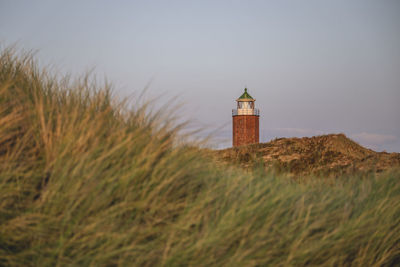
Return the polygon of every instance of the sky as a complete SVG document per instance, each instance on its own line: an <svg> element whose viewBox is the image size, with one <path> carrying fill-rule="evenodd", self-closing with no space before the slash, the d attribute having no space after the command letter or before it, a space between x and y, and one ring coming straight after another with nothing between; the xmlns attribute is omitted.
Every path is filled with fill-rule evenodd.
<svg viewBox="0 0 400 267"><path fill-rule="evenodd" d="M0 47L16 44L20 49L37 51L36 56L42 66L51 66L59 72L79 75L89 70L97 77L105 77L114 84L115 93L122 97L136 95L148 86L148 97L161 96L157 102L167 102L176 98L175 103L184 103L176 115L191 121L191 127L204 129L203 134L212 133L211 146L218 148L231 146L232 128L231 111L245 86L256 101L256 107L260 109L260 142L266 142L277 137L297 137L336 133L343 133L364 146L379 151L400 152L400 0L339 0L325 1L315 0L237 1L188 1L124 1L120 0L108 1L62 1L0 0Z"/></svg>

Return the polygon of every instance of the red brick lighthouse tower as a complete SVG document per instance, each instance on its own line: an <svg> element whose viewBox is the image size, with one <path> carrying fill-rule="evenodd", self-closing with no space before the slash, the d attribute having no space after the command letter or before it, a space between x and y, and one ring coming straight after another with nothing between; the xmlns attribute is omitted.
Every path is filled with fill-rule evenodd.
<svg viewBox="0 0 400 267"><path fill-rule="evenodd" d="M255 100L248 93L246 87L244 92L237 100L237 109L232 109L233 125L233 147L250 144L259 143L259 110L255 108Z"/></svg>

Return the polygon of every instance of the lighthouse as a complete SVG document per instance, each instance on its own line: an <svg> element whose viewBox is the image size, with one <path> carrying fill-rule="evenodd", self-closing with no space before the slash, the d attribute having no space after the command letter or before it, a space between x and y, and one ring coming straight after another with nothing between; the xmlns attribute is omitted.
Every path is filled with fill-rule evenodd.
<svg viewBox="0 0 400 267"><path fill-rule="evenodd" d="M232 109L233 129L233 147L250 144L259 143L259 110L255 108L255 99L251 97L246 87L243 94L237 99L237 109Z"/></svg>

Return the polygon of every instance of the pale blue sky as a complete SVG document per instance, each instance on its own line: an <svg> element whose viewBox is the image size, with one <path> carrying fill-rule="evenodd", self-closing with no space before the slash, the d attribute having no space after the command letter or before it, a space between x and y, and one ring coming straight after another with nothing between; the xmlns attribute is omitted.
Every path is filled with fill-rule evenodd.
<svg viewBox="0 0 400 267"><path fill-rule="evenodd" d="M78 74L94 67L98 76L106 75L115 85L116 91L123 96L142 90L151 79L150 95L164 93L168 96L177 96L185 104L182 110L186 117L190 117L196 126L205 127L210 131L222 127L215 137L227 139L219 146L229 145L231 136L231 109L235 107L235 100L247 85L251 95L257 99L256 104L261 111L260 126L262 143L275 137L294 136L310 136L318 134L342 132L362 144L377 150L400 151L400 0L268 1L38 1L0 0L0 41L3 46L17 42L20 48L38 50L37 57L43 65L52 64L62 71Z"/></svg>

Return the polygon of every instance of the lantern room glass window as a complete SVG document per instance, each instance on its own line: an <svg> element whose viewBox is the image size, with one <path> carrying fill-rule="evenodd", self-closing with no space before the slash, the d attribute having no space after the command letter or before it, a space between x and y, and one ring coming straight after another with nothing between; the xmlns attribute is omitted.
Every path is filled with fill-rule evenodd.
<svg viewBox="0 0 400 267"><path fill-rule="evenodd" d="M238 101L238 109L254 109L254 102L252 101Z"/></svg>

